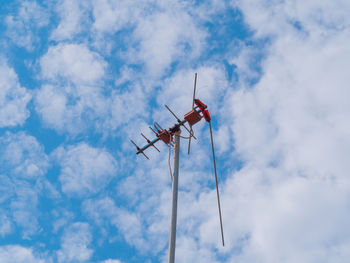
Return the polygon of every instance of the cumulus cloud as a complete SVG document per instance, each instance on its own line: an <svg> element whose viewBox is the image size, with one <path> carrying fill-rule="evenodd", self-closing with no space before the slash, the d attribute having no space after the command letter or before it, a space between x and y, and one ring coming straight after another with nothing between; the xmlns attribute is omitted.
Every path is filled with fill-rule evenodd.
<svg viewBox="0 0 350 263"><path fill-rule="evenodd" d="M106 62L96 53L89 50L84 44L58 44L60 45L50 47L47 53L42 57L40 61L42 72L42 76L48 80L49 84L43 86L37 91L35 99L36 110L38 111L46 125L55 129L61 132L67 131L72 134L76 134L83 133L84 129L90 126L88 123L95 122L96 127L100 126L101 122L98 118L105 117L108 111L108 99L103 95L101 85L105 74Z"/></svg>
<svg viewBox="0 0 350 263"><path fill-rule="evenodd" d="M66 132L75 135L83 133L90 128L100 133L107 134L121 126L126 124L130 119L135 118L139 115L145 115L146 101L147 98L143 86L136 81L129 85L123 89L113 87L109 88L105 88L102 86L106 79L105 73L107 64L102 57L95 52L89 50L85 45L69 44L61 44L49 48L51 49L41 58L40 62L42 70L42 76L47 79L49 84L44 85L36 92L35 101L35 107L45 124L61 133ZM138 104L138 108L132 107Z"/></svg>
<svg viewBox="0 0 350 263"><path fill-rule="evenodd" d="M132 30L128 39L129 44L126 52L122 52L121 56L125 58L128 63L144 65L144 69L147 73L149 77L156 78L163 75L175 61L180 61L184 58L194 58L199 56L204 47L206 32L200 28L192 17L190 11L193 6L189 3L181 3L170 1L155 1L144 3L140 3L136 6L129 1L100 0L93 3L93 11L94 19L93 28L100 34L109 34L124 30Z"/></svg>
<svg viewBox="0 0 350 263"><path fill-rule="evenodd" d="M63 0L57 2L57 11L60 17L60 22L56 29L52 32L51 37L53 39L59 41L71 39L77 34L78 34L84 29L86 25L89 20L88 13L88 9L89 5L87 1L73 1Z"/></svg>
<svg viewBox="0 0 350 263"><path fill-rule="evenodd" d="M100 262L101 263L123 263L119 260L113 259L109 259L105 260Z"/></svg>
<svg viewBox="0 0 350 263"><path fill-rule="evenodd" d="M92 9L94 20L93 27L96 31L100 32L113 33L118 31L122 29L126 24L131 23L135 17L130 16L134 13L135 15L139 14L140 10L140 6L141 6L145 5L141 2L139 6L135 6L129 1L101 0L97 0L92 2Z"/></svg>
<svg viewBox="0 0 350 263"><path fill-rule="evenodd" d="M81 196L97 193L106 187L112 178L117 175L117 163L111 154L104 149L94 148L84 143L73 146L61 147L56 150L53 155L60 166L61 166L59 178L62 187L62 191L67 194Z"/></svg>
<svg viewBox="0 0 350 263"><path fill-rule="evenodd" d="M340 262L347 257L348 252L344 249L349 243L349 232L343 228L343 220L349 220L349 214L345 208L349 203L349 196L347 187L337 183L320 179L311 179L288 173L281 173L280 169L244 168L235 178L228 181L223 200L227 221L226 227L229 241L228 245L243 251L232 256L232 260L239 262L262 260L262 262L272 262L276 261L291 262L308 262L313 261Z"/></svg>
<svg viewBox="0 0 350 263"><path fill-rule="evenodd" d="M249 1L238 1L237 3L231 2L235 7L239 7L244 13L245 19L249 26L256 31L257 36L276 35L282 35L285 29L289 31L292 27L298 30L303 29L313 34L322 34L323 30L329 31L326 34L336 30L345 31L349 26L349 21L347 17L347 13L349 10L349 4L345 1L324 1L321 3L317 1L311 1L305 4L303 1L297 0L289 3L285 3L277 1L265 1L265 0L256 2L247 0ZM281 22L278 24L274 23L274 21ZM275 12L277 10L280 12Z"/></svg>
<svg viewBox="0 0 350 263"><path fill-rule="evenodd" d="M37 44L39 42L39 38L37 34L38 29L48 25L49 21L49 14L45 8L44 8L35 1L23 1L20 6L16 15L10 15L6 16L5 21L7 27L7 31L6 33L13 42L19 46L31 51L34 49L34 44Z"/></svg>
<svg viewBox="0 0 350 263"><path fill-rule="evenodd" d="M34 253L32 248L29 248L18 245L8 245L6 246L1 246L0 249L0 262L3 263L10 263L8 262L15 263L47 263L52 261L48 258L45 258L38 256Z"/></svg>
<svg viewBox="0 0 350 263"><path fill-rule="evenodd" d="M121 208L117 207L114 201L110 198L105 198L101 199L92 199L86 200L83 204L83 211L97 224L102 228L106 228L110 225L116 227L120 233L128 243L140 249L145 250L149 249L149 245L145 239L142 228L142 223L138 214Z"/></svg>
<svg viewBox="0 0 350 263"><path fill-rule="evenodd" d="M89 248L92 238L92 237L89 225L87 223L77 222L72 224L66 228L61 240L61 248L57 252L58 262L85 262L89 260L93 253L93 249Z"/></svg>
<svg viewBox="0 0 350 263"><path fill-rule="evenodd" d="M179 6L170 4L170 8L166 9L161 12L156 12L139 22L134 32L136 41L140 43L140 47L135 56L144 63L149 74L157 76L161 75L173 62L177 61L181 58L195 56L199 55L203 46L201 44L206 34L199 29L184 8Z"/></svg>
<svg viewBox="0 0 350 263"><path fill-rule="evenodd" d="M220 261L216 259L216 253L205 247L201 245L198 245L194 239L187 237L183 236L179 236L177 239L176 254L175 259L176 257L176 262L182 263L189 262L200 262L207 263L211 262L215 263L220 262ZM165 258L162 262L166 262Z"/></svg>
<svg viewBox="0 0 350 263"><path fill-rule="evenodd" d="M78 87L74 86L65 86L45 85L36 93L35 102L37 111L41 116L45 126L52 128L61 133L66 132L73 135L84 133L89 128L94 128L98 131L101 131L101 123L106 115L107 115L109 103L108 99L102 96L99 89L94 87L82 86Z"/></svg>
<svg viewBox="0 0 350 263"><path fill-rule="evenodd" d="M33 235L40 231L40 227L38 221L38 192L36 189L32 189L30 184L24 182L19 181L15 181L12 186L16 185L16 189L13 193L13 197L11 199L10 207L12 214L13 219L16 224L23 229L22 235L24 239L29 239Z"/></svg>
<svg viewBox="0 0 350 263"><path fill-rule="evenodd" d="M122 91L113 90L108 97L103 95L101 89L95 87L81 86L80 87L74 86L59 87L52 85L44 85L36 94L35 100L37 112L40 114L46 126L54 129L61 133L67 132L73 135L84 133L90 129L102 134L109 134L113 131L121 132L117 129L124 125L129 124L130 119L135 119L141 116L147 116L147 98L145 93L139 85L135 85L132 89L126 89ZM139 107L132 107L137 104Z"/></svg>
<svg viewBox="0 0 350 263"><path fill-rule="evenodd" d="M121 92L117 91L113 91L108 101L110 106L108 114L105 120L104 125L108 130L117 130L117 128L123 125L130 125L130 120L134 120L139 117L148 115L147 110L147 96L140 85L135 85L135 87L125 90ZM137 105L137 107L134 106Z"/></svg>
<svg viewBox="0 0 350 263"><path fill-rule="evenodd" d="M8 216L5 210L0 210L2 215L0 217L0 236L2 236L3 237L12 232L12 225L11 221Z"/></svg>
<svg viewBox="0 0 350 263"><path fill-rule="evenodd" d="M31 94L25 88L21 87L16 72L11 68L7 64L3 59L0 59L0 118L0 128L11 126L22 125L29 116L29 112L27 109L27 105L31 98Z"/></svg>
<svg viewBox="0 0 350 263"><path fill-rule="evenodd" d="M33 136L27 135L24 131L16 134L8 133L1 137L0 138L0 162L1 166L0 171L5 174L8 173L14 176L22 178L29 179L39 177L44 175L47 169L48 165L48 159L46 155L42 146Z"/></svg>
<svg viewBox="0 0 350 263"><path fill-rule="evenodd" d="M59 44L56 46L51 46L48 51L40 60L40 64L43 77L51 81L58 81L63 80L64 82L73 83L79 85L93 85L98 83L105 74L106 62L96 53L92 51L86 46L83 44Z"/></svg>
<svg viewBox="0 0 350 263"><path fill-rule="evenodd" d="M34 137L32 137L22 132L17 134L7 133L0 138L0 171L2 184L0 186L1 191L0 200L2 206L7 208L7 212L3 215L1 225L1 231L2 235L8 234L13 230L12 225L14 224L22 229L22 234L23 238L28 238L39 230L37 204L38 206L38 196L44 188L49 196L54 190L49 182L44 177L48 167L48 159L43 148Z"/></svg>

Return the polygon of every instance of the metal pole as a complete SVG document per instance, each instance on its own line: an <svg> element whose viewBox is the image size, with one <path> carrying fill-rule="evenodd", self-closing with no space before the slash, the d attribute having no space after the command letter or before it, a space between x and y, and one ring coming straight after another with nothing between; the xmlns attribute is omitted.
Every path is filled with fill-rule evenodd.
<svg viewBox="0 0 350 263"><path fill-rule="evenodd" d="M175 133L174 161L174 170L173 174L172 193L172 209L171 220L169 238L169 258L168 262L170 263L174 263L175 257L176 234L177 214L177 207L178 191L178 187L179 165L179 160L180 138L180 130Z"/></svg>

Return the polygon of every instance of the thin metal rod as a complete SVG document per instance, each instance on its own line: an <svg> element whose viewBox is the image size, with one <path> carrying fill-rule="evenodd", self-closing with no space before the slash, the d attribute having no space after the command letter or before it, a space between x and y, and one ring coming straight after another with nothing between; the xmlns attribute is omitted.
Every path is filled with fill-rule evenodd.
<svg viewBox="0 0 350 263"><path fill-rule="evenodd" d="M150 144L159 152L161 151L146 137L142 132L141 135L142 135L145 140L146 138L146 141Z"/></svg>
<svg viewBox="0 0 350 263"><path fill-rule="evenodd" d="M193 96L192 105L192 109L194 109L195 97L196 88L197 78L197 73L195 73L194 87ZM190 154L191 136L190 135L188 146L188 154ZM192 126L191 125L190 130L192 134L193 132Z"/></svg>
<svg viewBox="0 0 350 263"><path fill-rule="evenodd" d="M224 234L223 229L222 216L221 211L220 198L218 184L218 180L216 168L215 154L214 151L214 145L212 131L211 122L209 121L210 132L211 140L212 152L213 156L213 160L215 176L216 187L217 197L218 206L220 222L221 233L222 239L222 243L224 247Z"/></svg>
<svg viewBox="0 0 350 263"><path fill-rule="evenodd" d="M179 131L175 133L175 137L174 158L174 170L173 174L172 191L172 206L171 221L170 225L169 242L169 258L168 262L170 263L174 263L175 257L176 235L177 213L178 188L179 165L179 161L180 141L180 131Z"/></svg>
<svg viewBox="0 0 350 263"><path fill-rule="evenodd" d="M137 150L141 150L140 149L133 140L130 139L130 140L132 143L137 149Z"/></svg>
<svg viewBox="0 0 350 263"><path fill-rule="evenodd" d="M138 149L137 154L142 153L146 159L147 158L149 160L148 156L143 152L143 149L140 149L133 140L130 140L134 145L137 149L137 151Z"/></svg>
<svg viewBox="0 0 350 263"><path fill-rule="evenodd" d="M194 108L194 104L195 96L196 89L197 77L197 73L195 73L194 88L193 96L192 109Z"/></svg>
<svg viewBox="0 0 350 263"><path fill-rule="evenodd" d="M165 106L171 114L175 117L178 122L182 122L181 121L170 108L166 105Z"/></svg>
<svg viewBox="0 0 350 263"><path fill-rule="evenodd" d="M149 157L143 152L141 152L144 156L146 158L149 160Z"/></svg>
<svg viewBox="0 0 350 263"><path fill-rule="evenodd" d="M140 154L141 153L145 155L143 152L148 148L153 145L161 139L158 137L146 145L141 148L137 147L138 151L137 150L136 154Z"/></svg>
<svg viewBox="0 0 350 263"><path fill-rule="evenodd" d="M158 135L158 134L150 125L149 128L156 134L154 135Z"/></svg>
<svg viewBox="0 0 350 263"><path fill-rule="evenodd" d="M154 122L154 127L155 127L157 131L161 131L164 129L158 124L160 123Z"/></svg>
<svg viewBox="0 0 350 263"><path fill-rule="evenodd" d="M188 148L188 154L189 156L190 152L191 138L192 136L189 137ZM193 133L193 130L191 125L190 130L190 132Z"/></svg>

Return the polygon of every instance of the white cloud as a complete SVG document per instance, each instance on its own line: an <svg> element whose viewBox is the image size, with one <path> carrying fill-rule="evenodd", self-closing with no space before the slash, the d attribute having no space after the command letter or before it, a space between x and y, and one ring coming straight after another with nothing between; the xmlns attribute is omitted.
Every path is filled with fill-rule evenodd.
<svg viewBox="0 0 350 263"><path fill-rule="evenodd" d="M49 164L48 163L48 159L46 155L42 146L38 142L35 138L22 132L16 134L6 133L4 136L0 137L0 144L1 148L0 153L0 162L1 166L0 170L4 173L9 173L13 176L26 179L31 179L39 177L42 177L45 173Z"/></svg>
<svg viewBox="0 0 350 263"><path fill-rule="evenodd" d="M62 207L60 207L52 211L52 214L54 218L53 221L53 233L57 234L61 229L69 224L70 221L71 223L74 219L75 213L74 215L73 211L69 211L69 209Z"/></svg>
<svg viewBox="0 0 350 263"><path fill-rule="evenodd" d="M37 189L32 189L31 185L27 183L19 181L15 181L13 185L16 190L15 190L11 199L10 207L12 214L13 219L15 223L23 229L22 237L25 239L29 239L33 235L40 231L40 227L38 221L38 208L37 210L38 202L38 193Z"/></svg>
<svg viewBox="0 0 350 263"><path fill-rule="evenodd" d="M243 43L240 43L237 48L237 52L230 52L228 55L228 60L230 64L235 66L235 72L239 78L236 85L244 86L244 85L248 86L248 83L259 79L260 75L256 68L259 64L258 65L259 60L258 57L264 55L266 51L262 44L258 46L250 45L252 46L247 46Z"/></svg>
<svg viewBox="0 0 350 263"><path fill-rule="evenodd" d="M119 260L113 259L109 259L105 260L100 262L101 263L123 263Z"/></svg>
<svg viewBox="0 0 350 263"><path fill-rule="evenodd" d="M60 44L51 48L41 59L42 76L47 79L50 84L44 85L37 92L35 98L35 106L36 110L41 116L45 124L49 127L53 128L61 133L67 132L73 135L84 133L87 129L92 128L96 131L103 134L108 134L122 125L124 125L137 116L146 114L146 94L142 85L137 81L133 82L123 90L110 87L104 88L102 87L106 77L105 72L107 64L97 53L88 50L87 46L72 44ZM138 104L138 108L132 106Z"/></svg>
<svg viewBox="0 0 350 263"><path fill-rule="evenodd" d="M88 12L89 6L88 1L74 1L62 0L57 2L57 11L60 17L60 22L56 29L52 33L51 38L60 41L70 39L74 37L84 29L87 24L89 20Z"/></svg>
<svg viewBox="0 0 350 263"><path fill-rule="evenodd" d="M43 148L34 137L30 136L22 132L14 134L8 132L0 138L0 171L2 184L0 184L1 191L0 202L7 210L2 221L1 231L3 235L9 234L13 229L11 225L19 226L21 229L22 238L27 239L38 232L40 229L38 222L39 213L37 208L39 195L44 190L47 197L57 196L56 190L44 176L49 165L48 160Z"/></svg>
<svg viewBox="0 0 350 263"><path fill-rule="evenodd" d="M97 223L100 227L105 228L109 226L107 225L112 225L117 228L128 243L140 249L149 249L149 246L143 236L142 223L138 214L120 208L116 206L113 200L109 198L105 198L96 200L92 199L86 200L83 204L83 209L85 213Z"/></svg>
<svg viewBox="0 0 350 263"><path fill-rule="evenodd" d="M63 90L59 88L55 87L51 85L46 85L41 87L41 89L37 92L36 97L36 109L41 115L44 121L47 125L51 126L56 129L61 130L65 127L68 128L67 120L73 121L75 116L73 112L68 110L66 105L68 100ZM75 121L75 123L79 123L79 121Z"/></svg>
<svg viewBox="0 0 350 263"><path fill-rule="evenodd" d="M57 251L58 262L62 262L66 263L73 262L85 262L90 259L93 253L93 249L89 248L92 238L89 225L86 223L78 222L72 224L67 228L66 228L63 236L61 240L61 249Z"/></svg>
<svg viewBox="0 0 350 263"><path fill-rule="evenodd" d="M243 1L232 2L237 8L237 6L243 11L245 19L249 26L256 30L257 36L276 35L283 35L285 30L290 31L291 28L295 26L295 23L300 23L301 28L313 34L323 35L324 33L328 34L338 30L347 30L350 24L347 14L349 11L349 2L341 0L335 1L309 1L306 3L300 0L296 0L286 3L278 1Z"/></svg>
<svg viewBox="0 0 350 263"><path fill-rule="evenodd" d="M58 87L53 85L44 85L36 94L35 100L37 112L40 114L46 126L53 128L61 133L65 132L74 135L86 132L87 129L93 129L97 132L103 134L108 134L112 131L119 131L118 128L141 116L147 116L147 99L146 94L137 83L135 86L121 91L112 91L108 97L102 94L102 90L96 87L80 86L79 87L73 86ZM133 106L138 104L138 108Z"/></svg>
<svg viewBox="0 0 350 263"><path fill-rule="evenodd" d="M93 11L94 21L93 28L97 31L111 33L115 32L123 28L127 23L132 22L133 19L138 19L133 14L137 15L140 11L140 7L145 4L141 3L137 6L133 5L133 3L129 1L101 0L97 0L92 3L93 7Z"/></svg>
<svg viewBox="0 0 350 263"><path fill-rule="evenodd" d="M127 39L130 44L127 51L119 54L130 63L142 64L149 77L156 78L163 75L166 70L168 70L172 63L176 61L181 61L181 57L185 59L198 57L204 47L206 33L197 25L196 21L191 15L191 11L192 6L188 3L181 3L170 1L153 1L145 3L139 3L136 7L131 1L115 1L101 0L93 3L93 10L94 20L93 29L95 29L98 35L106 33L108 34L117 32L123 29L131 30L130 37Z"/></svg>
<svg viewBox="0 0 350 263"><path fill-rule="evenodd" d="M198 245L194 239L188 237L180 236L177 239L176 254L175 256L176 262L182 263L189 262L196 262L211 263L209 262L216 263L221 261L216 260L215 257L215 252L201 245ZM161 261L164 262L168 262L165 260Z"/></svg>
<svg viewBox="0 0 350 263"><path fill-rule="evenodd" d="M72 83L79 85L95 85L100 82L105 73L106 63L98 54L88 49L88 47L83 44L59 44L56 46L51 46L48 51L40 60L40 64L43 78L56 82L62 80L65 82Z"/></svg>
<svg viewBox="0 0 350 263"><path fill-rule="evenodd" d="M109 130L115 130L122 125L128 124L132 121L136 121L133 119L140 116L148 116L147 109L147 98L145 93L139 85L135 84L135 86L131 89L126 89L122 92L115 91L111 94L109 102L109 114L105 121L104 126ZM134 106L137 105L137 107Z"/></svg>
<svg viewBox="0 0 350 263"><path fill-rule="evenodd" d="M120 210L117 218L112 219L112 224L116 226L123 234L125 239L129 244L133 245L139 249L145 250L150 249L150 244L147 244L147 242L143 236L142 230L142 223L140 217L137 213L130 212L125 210Z"/></svg>
<svg viewBox="0 0 350 263"><path fill-rule="evenodd" d="M195 22L183 8L176 5L170 4L169 9L166 9L161 12L156 12L140 21L137 26L134 35L135 40L140 43L140 48L137 53L136 57L144 63L148 72L150 75L161 76L162 74L172 63L180 58L191 58L191 56L197 56L200 54L203 47L205 33L198 28L196 26ZM135 56L134 52L131 56Z"/></svg>
<svg viewBox="0 0 350 263"><path fill-rule="evenodd" d="M77 87L73 86L58 87L53 85L44 85L36 94L35 100L36 104L36 109L41 116L45 124L61 133L66 132L75 135L81 133L92 126L100 132L103 119L98 119L106 117L109 107L109 100L102 96L99 89L94 87L82 86Z"/></svg>
<svg viewBox="0 0 350 263"><path fill-rule="evenodd" d="M9 245L5 246L1 246L0 249L0 263L47 263L52 261L48 258L45 259L45 258L38 256L34 254L32 249L18 245Z"/></svg>
<svg viewBox="0 0 350 263"><path fill-rule="evenodd" d="M3 237L12 232L12 226L13 228L11 221L7 215L6 211L5 211L1 209L0 224L0 236Z"/></svg>
<svg viewBox="0 0 350 263"><path fill-rule="evenodd" d="M103 95L101 86L105 75L106 63L98 54L89 50L85 45L71 44L58 44L60 45L50 47L48 52L41 58L40 62L42 70L42 76L48 80L50 84L44 85L36 92L36 108L46 125L55 129L60 132L66 131L72 134L77 134L81 133L93 123L97 128L101 126L101 122L105 119L99 120L98 119L107 117L109 106L109 100Z"/></svg>
<svg viewBox="0 0 350 263"><path fill-rule="evenodd" d="M343 262L349 252L343 248L349 244L349 231L343 227L350 215L346 209L350 201L347 187L337 183L320 179L310 179L291 174L283 173L278 169L246 168L229 180L223 198L223 206L227 245L232 248L241 250L241 253L232 256L232 260L239 262L255 261L260 260L264 262L275 262L279 261L288 262L310 262L314 261L337 262Z"/></svg>
<svg viewBox="0 0 350 263"><path fill-rule="evenodd" d="M23 1L20 6L18 12L15 16L11 15L6 16L5 20L7 27L7 31L6 33L12 41L18 45L18 46L26 48L28 51L32 51L34 48L34 44L38 43L39 41L36 30L45 26L49 24L49 15L48 11L41 6L35 1Z"/></svg>
<svg viewBox="0 0 350 263"><path fill-rule="evenodd" d="M27 105L31 98L31 94L24 88L19 84L18 78L14 70L8 66L4 60L0 58L0 123L0 127L14 126L18 125L22 125L29 116L29 112L27 109Z"/></svg>
<svg viewBox="0 0 350 263"><path fill-rule="evenodd" d="M84 143L83 143L65 148L61 147L56 150L53 155L61 166L61 171L59 177L62 187L62 191L67 194L81 196L97 193L107 186L107 185L113 177L117 175L117 164L112 155L103 149L93 148Z"/></svg>

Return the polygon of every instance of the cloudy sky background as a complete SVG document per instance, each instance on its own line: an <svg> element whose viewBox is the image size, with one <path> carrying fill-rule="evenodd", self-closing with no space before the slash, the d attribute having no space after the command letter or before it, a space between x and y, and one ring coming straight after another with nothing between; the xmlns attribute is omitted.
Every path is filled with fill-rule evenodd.
<svg viewBox="0 0 350 263"><path fill-rule="evenodd" d="M160 142L161 154L149 149L150 162L136 155L129 137L141 145L145 142L139 132L152 136L147 126L156 120L166 128L175 121L162 105L167 104L180 116L190 110L194 75L198 71L198 95L209 107L212 114L221 192L226 246L221 248L214 179L212 173L209 130L204 122L197 124L194 129L199 140L193 141L191 157L186 156L186 140L182 141L176 262L224 262L347 262L350 255L350 184L349 179L350 133L349 72L350 50L350 2L346 0L308 1L246 0L170 1L84 0L34 1L3 1L0 5L0 223L0 263L77 262L110 263L145 262L166 262L170 211L171 189L168 165L168 148Z"/></svg>

